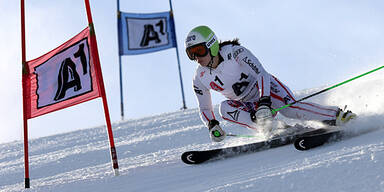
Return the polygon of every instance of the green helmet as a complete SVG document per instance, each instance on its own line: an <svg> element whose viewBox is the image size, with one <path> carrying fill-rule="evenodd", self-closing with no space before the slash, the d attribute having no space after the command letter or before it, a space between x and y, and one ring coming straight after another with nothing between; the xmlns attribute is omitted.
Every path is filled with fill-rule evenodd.
<svg viewBox="0 0 384 192"><path fill-rule="evenodd" d="M205 43L206 47L209 49L212 56L217 56L219 51L219 43L217 38L213 31L208 27L206 26L198 26L193 29L189 32L185 41L185 44L186 48L190 47L197 44L204 43Z"/></svg>

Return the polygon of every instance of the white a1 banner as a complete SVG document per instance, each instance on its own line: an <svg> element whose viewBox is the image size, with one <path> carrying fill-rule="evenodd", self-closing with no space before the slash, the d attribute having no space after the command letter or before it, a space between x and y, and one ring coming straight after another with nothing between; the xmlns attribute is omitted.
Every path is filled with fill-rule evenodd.
<svg viewBox="0 0 384 192"><path fill-rule="evenodd" d="M90 30L87 28L62 45L38 58L27 62L29 72L28 77L24 81L26 92L27 109L26 114L27 118L33 118L51 112L68 107L96 98L100 96L98 81L98 77L95 71L95 63L92 58L92 45L90 39Z"/></svg>
<svg viewBox="0 0 384 192"><path fill-rule="evenodd" d="M38 87L37 92L38 98L37 105L37 109L50 105L87 93L92 91L92 80L90 72L89 57L89 46L86 38L73 44L62 52L58 53L45 62L35 68L35 72L37 79ZM58 82L53 84L52 82Z"/></svg>
<svg viewBox="0 0 384 192"><path fill-rule="evenodd" d="M141 14L127 13L121 13L119 23L119 43L120 55L130 55L147 53L161 50L173 47L176 47L174 31L174 24L169 12L164 12L162 13Z"/></svg>

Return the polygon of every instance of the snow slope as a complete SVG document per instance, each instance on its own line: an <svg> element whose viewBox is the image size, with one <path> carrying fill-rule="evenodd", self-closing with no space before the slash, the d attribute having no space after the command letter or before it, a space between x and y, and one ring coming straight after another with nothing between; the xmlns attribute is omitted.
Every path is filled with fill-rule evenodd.
<svg viewBox="0 0 384 192"><path fill-rule="evenodd" d="M200 121L197 109L191 109L181 112L167 113L155 116L115 123L113 127L120 168L120 176L114 176L110 160L107 134L104 126L36 139L30 141L30 167L31 189L24 190L23 142L13 142L0 145L0 191L64 191L89 192L119 191L123 192L132 191L194 191L264 191L272 192L289 191L337 191L360 192L384 191L384 111L384 72L377 72L318 96L312 100L324 104L343 106L348 103L348 108L359 114L359 118L347 126L349 138L340 142L329 144L307 152L297 151L291 145L195 166L183 164L180 159L181 153L187 150L206 149L222 146L236 145L257 140L246 138L229 138L221 143L211 143L206 129ZM231 133L252 134L250 130L222 121L224 129ZM299 98L321 89L315 89L296 92ZM277 116L291 125L297 122ZM307 125L318 126L315 122L299 122Z"/></svg>

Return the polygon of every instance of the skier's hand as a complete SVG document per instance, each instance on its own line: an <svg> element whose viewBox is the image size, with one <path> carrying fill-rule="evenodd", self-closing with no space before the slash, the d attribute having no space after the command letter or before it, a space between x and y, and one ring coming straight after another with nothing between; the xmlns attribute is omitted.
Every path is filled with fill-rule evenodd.
<svg viewBox="0 0 384 192"><path fill-rule="evenodd" d="M226 135L225 131L221 128L218 121L213 119L214 120L210 120L208 124L209 131L211 140L215 142L220 142L224 140L226 136Z"/></svg>
<svg viewBox="0 0 384 192"><path fill-rule="evenodd" d="M274 131L273 129L272 118L273 120L273 115L271 107L271 100L269 96L267 97L261 97L258 102L258 107L256 111L252 113L251 114L251 118L253 122L257 123L258 127L259 127L261 132L268 138L272 135Z"/></svg>
<svg viewBox="0 0 384 192"><path fill-rule="evenodd" d="M261 123L263 121L268 121L272 120L273 117L271 108L267 106L263 105L264 106L259 106L255 114L255 118L257 123Z"/></svg>
<svg viewBox="0 0 384 192"><path fill-rule="evenodd" d="M258 102L258 106L267 106L271 108L271 103L272 105L271 98L270 96L264 96L260 98Z"/></svg>
<svg viewBox="0 0 384 192"><path fill-rule="evenodd" d="M262 121L267 121L272 120L273 116L271 106L272 103L271 102L270 96L263 96L265 97L261 97L258 102L258 107L256 111L252 120L258 124L264 122Z"/></svg>
<svg viewBox="0 0 384 192"><path fill-rule="evenodd" d="M259 107L255 113L255 122L257 123L259 130L260 131L265 135L266 139L268 139L273 135L275 130L274 131L273 120L272 122L273 117L272 112L270 107L266 106L259 106Z"/></svg>

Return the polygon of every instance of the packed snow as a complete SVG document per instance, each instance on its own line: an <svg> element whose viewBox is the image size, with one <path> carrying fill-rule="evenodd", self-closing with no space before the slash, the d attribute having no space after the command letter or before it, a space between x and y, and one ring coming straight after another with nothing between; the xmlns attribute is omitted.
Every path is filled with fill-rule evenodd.
<svg viewBox="0 0 384 192"><path fill-rule="evenodd" d="M206 163L199 165L186 165L180 159L180 155L187 150L198 150L237 145L256 141L261 138L239 138L229 137L221 143L210 142L207 129L202 123L197 109L192 109L114 123L113 129L118 158L120 176L115 176L111 164L108 139L105 126L92 128L30 140L30 169L31 189L24 189L24 170L23 141L0 144L0 191L56 191L96 192L159 191L179 191L188 192L207 191L211 192L222 191L261 191L266 192L297 191L336 191L363 192L384 191L384 78L383 72L379 71L310 99L321 104L344 106L358 114L358 118L346 126L347 138L341 141L327 144L309 151L298 151L291 145ZM220 120L223 127L227 132L239 134L257 134L245 128ZM315 122L301 122L284 118L278 114L277 118L290 124L299 123L312 126L320 126ZM321 88L294 92L298 98L308 95L322 89ZM218 117L217 106L214 106Z"/></svg>

